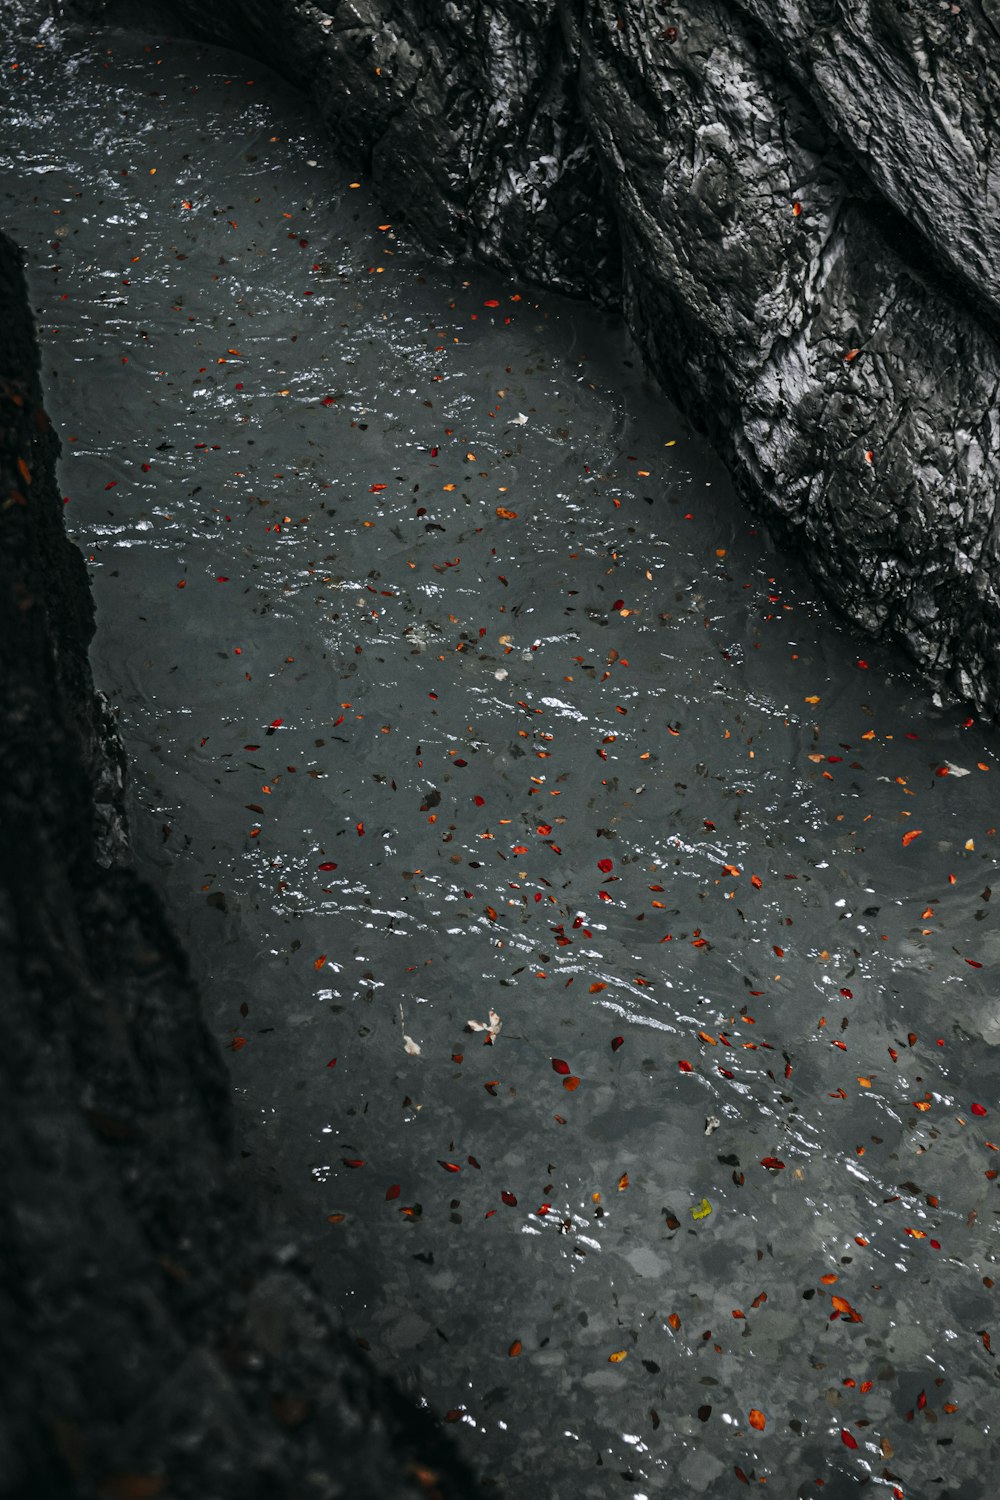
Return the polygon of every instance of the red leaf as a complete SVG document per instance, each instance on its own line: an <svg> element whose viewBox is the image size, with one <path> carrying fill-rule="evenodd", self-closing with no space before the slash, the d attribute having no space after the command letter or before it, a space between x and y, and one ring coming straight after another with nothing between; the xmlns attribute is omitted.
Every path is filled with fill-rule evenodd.
<svg viewBox="0 0 1000 1500"><path fill-rule="evenodd" d="M613 868L613 860L609 858L603 858L597 862L599 870L606 874L610 873Z"/></svg>
<svg viewBox="0 0 1000 1500"><path fill-rule="evenodd" d="M387 1201L392 1201L396 1199L400 1196L401 1189L401 1185L397 1184L389 1186L386 1191L385 1197Z"/></svg>
<svg viewBox="0 0 1000 1500"><path fill-rule="evenodd" d="M612 1051L615 1052L621 1048L624 1043L624 1038L621 1036L617 1036L612 1039L611 1046Z"/></svg>
<svg viewBox="0 0 1000 1500"><path fill-rule="evenodd" d="M329 871L337 868L337 863L328 861L319 864L318 869L321 871Z"/></svg>
<svg viewBox="0 0 1000 1500"><path fill-rule="evenodd" d="M845 1446L851 1449L857 1449L858 1445L857 1441L851 1433L846 1429L841 1430L841 1439Z"/></svg>
<svg viewBox="0 0 1000 1500"><path fill-rule="evenodd" d="M624 599L619 599L614 602L612 606L612 610L616 611L622 609L624 606Z"/></svg>
<svg viewBox="0 0 1000 1500"><path fill-rule="evenodd" d="M689 1072L693 1070L692 1065L688 1060L679 1060L678 1065L679 1069L683 1072Z"/></svg>
<svg viewBox="0 0 1000 1500"><path fill-rule="evenodd" d="M785 1169L785 1163L776 1157L770 1156L761 1159L761 1165L768 1169L781 1170Z"/></svg>
<svg viewBox="0 0 1000 1500"><path fill-rule="evenodd" d="M501 1193L501 1198L503 1203L509 1206L517 1206L517 1199L515 1194L508 1190L503 1190Z"/></svg>
<svg viewBox="0 0 1000 1500"><path fill-rule="evenodd" d="M438 1164L445 1170L452 1173L458 1173L461 1169L459 1165L455 1163L439 1159Z"/></svg>
<svg viewBox="0 0 1000 1500"><path fill-rule="evenodd" d="M971 1103L971 1113L976 1116L983 1117L987 1115L987 1109L982 1105L978 1103Z"/></svg>
<svg viewBox="0 0 1000 1500"><path fill-rule="evenodd" d="M551 1063L552 1068L557 1074L568 1075L571 1070L569 1064L562 1059L552 1058Z"/></svg>
<svg viewBox="0 0 1000 1500"><path fill-rule="evenodd" d="M362 1159L347 1159L342 1159L344 1165L349 1168L356 1169L363 1167L366 1162Z"/></svg>

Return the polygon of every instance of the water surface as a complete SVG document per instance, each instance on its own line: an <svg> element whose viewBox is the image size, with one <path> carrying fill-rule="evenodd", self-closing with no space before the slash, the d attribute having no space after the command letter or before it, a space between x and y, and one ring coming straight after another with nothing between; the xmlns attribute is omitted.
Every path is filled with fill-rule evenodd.
<svg viewBox="0 0 1000 1500"><path fill-rule="evenodd" d="M99 613L94 675L118 706L132 768L136 853L191 950L211 1024L230 1058L250 1191L271 1195L314 1254L318 1276L371 1356L446 1419L490 1488L509 1496L727 1496L766 1481L775 1495L851 1495L864 1480L911 1495L987 1496L995 1427L998 940L993 914L997 737L960 708L935 706L899 659L835 622L801 572L734 500L724 470L643 374L617 322L498 276L428 265L352 163L331 161L309 109L256 63L179 41L50 32L5 56L0 194L6 228L27 248L48 405L62 435L66 521L89 561Z"/></svg>

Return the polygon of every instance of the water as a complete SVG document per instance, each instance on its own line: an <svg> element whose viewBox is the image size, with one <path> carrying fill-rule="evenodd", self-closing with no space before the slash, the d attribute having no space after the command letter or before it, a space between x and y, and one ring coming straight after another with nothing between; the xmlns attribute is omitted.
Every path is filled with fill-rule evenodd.
<svg viewBox="0 0 1000 1500"><path fill-rule="evenodd" d="M0 200L9 229L28 249L49 408L62 434L67 523L89 559L98 608L95 676L118 705L132 768L136 854L190 946L211 1024L230 1057L250 1193L265 1192L310 1248L321 1280L372 1357L444 1417L494 1493L559 1497L738 1494L741 1476L780 1495L850 1494L869 1476L891 1494L985 1496L996 1431L997 1065L995 734L954 706L936 707L898 659L832 620L801 573L734 501L723 469L643 375L617 322L500 277L428 265L349 163L330 162L307 107L255 64L183 42L52 33L5 56Z"/></svg>

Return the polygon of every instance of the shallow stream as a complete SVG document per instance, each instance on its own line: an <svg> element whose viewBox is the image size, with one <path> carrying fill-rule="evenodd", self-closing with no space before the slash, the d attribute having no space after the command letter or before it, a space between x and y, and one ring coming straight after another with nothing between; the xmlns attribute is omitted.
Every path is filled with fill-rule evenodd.
<svg viewBox="0 0 1000 1500"><path fill-rule="evenodd" d="M350 162L332 161L310 109L256 63L186 42L50 31L4 55L0 197L5 228L27 249L48 405L62 437L66 522L90 563L99 616L94 675L118 708L131 765L135 850L191 951L210 1023L230 1058L249 1187L279 1201L356 1339L447 1421L489 1489L509 1497L729 1496L765 1481L774 1495L851 1495L869 1475L888 1495L986 1497L996 1438L996 1306L1000 940L993 917L998 736L957 706L936 706L903 663L834 620L805 576L734 499L724 469L649 382L616 320L497 276L428 264Z"/></svg>

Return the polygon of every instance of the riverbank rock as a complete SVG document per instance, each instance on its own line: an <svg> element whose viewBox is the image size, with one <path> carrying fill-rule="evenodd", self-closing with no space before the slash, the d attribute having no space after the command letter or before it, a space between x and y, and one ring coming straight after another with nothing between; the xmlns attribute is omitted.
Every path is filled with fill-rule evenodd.
<svg viewBox="0 0 1000 1500"><path fill-rule="evenodd" d="M825 596L868 631L901 643L931 679L994 714L1000 677L1000 588L997 527L1000 238L1000 174L992 148L1000 94L996 28L982 4L914 7L905 0L783 0L783 4L637 0L413 0L217 0L177 0L176 12L201 36L255 53L311 93L334 142L354 162L366 160L388 210L405 215L432 249L484 259L557 289L621 304L656 376L724 454L743 493L805 558Z"/></svg>
<svg viewBox="0 0 1000 1500"><path fill-rule="evenodd" d="M0 1299L0 1495L6 1500L174 1500L287 1500L473 1495L475 1488L430 1420L376 1374L316 1293L293 1247L263 1229L232 1168L230 1089L222 1060L204 1024L186 962L156 897L130 866L123 808L123 759L113 723L93 688L87 657L94 612L83 558L65 536L54 467L58 446L42 405L35 343L18 251L0 235L0 625L5 650L0 682L0 995L0 1134L3 1140Z"/></svg>

